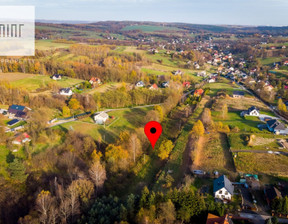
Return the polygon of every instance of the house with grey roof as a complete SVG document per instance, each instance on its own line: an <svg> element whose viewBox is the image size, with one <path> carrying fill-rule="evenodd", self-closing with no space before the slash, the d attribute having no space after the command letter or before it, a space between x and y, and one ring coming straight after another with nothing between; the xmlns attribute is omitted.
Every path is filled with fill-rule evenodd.
<svg viewBox="0 0 288 224"><path fill-rule="evenodd" d="M224 201L231 201L232 197L234 193L234 187L228 178L224 175L223 175L218 178L214 180L213 185L213 191L215 199L218 199Z"/></svg>
<svg viewBox="0 0 288 224"><path fill-rule="evenodd" d="M287 129L285 125L278 120L274 119L270 119L272 120L268 120L266 123L268 130L276 134L287 134Z"/></svg>

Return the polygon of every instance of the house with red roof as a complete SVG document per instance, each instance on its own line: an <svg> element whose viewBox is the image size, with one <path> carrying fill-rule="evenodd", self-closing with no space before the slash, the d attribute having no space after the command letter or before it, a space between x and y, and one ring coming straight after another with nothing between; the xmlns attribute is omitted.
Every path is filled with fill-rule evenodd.
<svg viewBox="0 0 288 224"><path fill-rule="evenodd" d="M101 84L101 79L96 77L92 77L89 81L90 84L94 87Z"/></svg>
<svg viewBox="0 0 288 224"><path fill-rule="evenodd" d="M149 89L154 90L158 90L158 86L154 83L153 85L149 87Z"/></svg>
<svg viewBox="0 0 288 224"><path fill-rule="evenodd" d="M25 132L26 133L22 133L15 136L17 137L12 141L12 144L19 145L24 144L26 142L30 142L31 140L29 135Z"/></svg>
<svg viewBox="0 0 288 224"><path fill-rule="evenodd" d="M194 92L194 96L201 96L204 92L204 90L202 89L196 89Z"/></svg>

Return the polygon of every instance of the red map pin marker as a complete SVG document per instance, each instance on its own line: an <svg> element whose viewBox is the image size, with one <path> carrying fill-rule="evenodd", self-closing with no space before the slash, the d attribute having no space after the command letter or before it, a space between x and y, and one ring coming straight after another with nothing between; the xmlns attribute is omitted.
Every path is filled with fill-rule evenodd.
<svg viewBox="0 0 288 224"><path fill-rule="evenodd" d="M161 135L162 133L162 128L161 124L155 121L151 121L147 123L144 128L144 131L151 144L153 149L157 141Z"/></svg>

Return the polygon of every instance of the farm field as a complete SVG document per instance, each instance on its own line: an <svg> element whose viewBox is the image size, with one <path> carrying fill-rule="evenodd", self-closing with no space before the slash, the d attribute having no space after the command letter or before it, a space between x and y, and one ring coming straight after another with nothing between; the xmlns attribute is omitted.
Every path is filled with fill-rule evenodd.
<svg viewBox="0 0 288 224"><path fill-rule="evenodd" d="M15 81L21 80L26 78L30 78L36 75L32 74L24 73L0 73L0 81L14 82Z"/></svg>
<svg viewBox="0 0 288 224"><path fill-rule="evenodd" d="M62 80L56 81L52 80L49 76L37 75L26 77L25 78L25 73L24 76L21 80L20 78L17 80L10 83L13 87L17 87L25 89L29 91L35 91L36 89L45 87L51 84L57 85L64 88L73 86L74 85L83 82L83 80L79 79L68 78L64 77Z"/></svg>
<svg viewBox="0 0 288 224"><path fill-rule="evenodd" d="M36 40L35 43L35 48L39 50L48 50L60 48L68 48L72 45L70 44L62 43L58 43L54 42L51 40Z"/></svg>
<svg viewBox="0 0 288 224"><path fill-rule="evenodd" d="M283 60L284 59L286 58L284 57L268 57L270 58L260 59L261 64L263 65L267 65L271 64L275 62L279 62Z"/></svg>
<svg viewBox="0 0 288 224"><path fill-rule="evenodd" d="M238 172L249 173L254 173L270 175L275 176L288 177L288 157L283 155L278 155L263 153L258 153L238 152L236 158L234 158L235 165Z"/></svg>

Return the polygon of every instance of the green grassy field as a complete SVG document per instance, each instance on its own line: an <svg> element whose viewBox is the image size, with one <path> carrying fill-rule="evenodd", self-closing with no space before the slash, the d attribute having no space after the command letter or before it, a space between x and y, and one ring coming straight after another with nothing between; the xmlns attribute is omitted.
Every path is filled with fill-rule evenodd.
<svg viewBox="0 0 288 224"><path fill-rule="evenodd" d="M246 140L245 139L246 135L247 136L253 135L250 133L230 133L229 136L228 134L229 138L230 147L232 151L245 150L257 150L270 151L268 150L274 151L278 151L280 146L277 142L277 139L282 138L284 137L282 136L276 136L272 134L260 133L253 133L254 137L251 145L248 145Z"/></svg>
<svg viewBox="0 0 288 224"><path fill-rule="evenodd" d="M210 88L210 90L208 94L210 96L214 96L218 91L222 90L226 90L226 93L231 96L233 92L239 90L238 86L234 84L231 84L231 82L225 79L221 78L222 79L218 82L213 83L209 83L205 85L205 88Z"/></svg>
<svg viewBox="0 0 288 224"><path fill-rule="evenodd" d="M284 57L268 57L270 58L260 59L260 61L262 65L267 65L271 64L275 62L280 62L284 59L286 58Z"/></svg>
<svg viewBox="0 0 288 224"><path fill-rule="evenodd" d="M65 87L70 87L78 83L80 83L84 81L84 80L69 78L65 77L61 80L57 81L53 80L48 76L38 75L34 75L34 76L27 78L23 77L23 79L21 79L11 82L11 85L14 87L21 88L25 89L29 91L34 91L39 88L44 87L45 87L50 84L56 84L60 87L67 88Z"/></svg>
<svg viewBox="0 0 288 224"><path fill-rule="evenodd" d="M238 172L249 173L255 173L276 176L288 177L288 157L283 155L278 155L263 153L255 153L239 152L241 153L237 153L237 157L234 160L236 167L236 168Z"/></svg>
<svg viewBox="0 0 288 224"><path fill-rule="evenodd" d="M143 118L149 110L153 109L153 107L145 108L127 109L109 112L109 116L114 116L115 120L110 123L112 124L104 126L105 125L98 125L93 122L92 118L81 121L75 121L67 123L54 127L55 128L67 130L72 130L77 131L81 133L90 135L96 140L102 139L105 143L114 143L119 135L121 131L127 131L131 132L135 131L135 129L139 128L144 127Z"/></svg>
<svg viewBox="0 0 288 224"><path fill-rule="evenodd" d="M71 44L61 43L56 43L51 40L37 40L36 39L35 44L36 49L41 50L47 50L59 48L68 48L72 45Z"/></svg>

